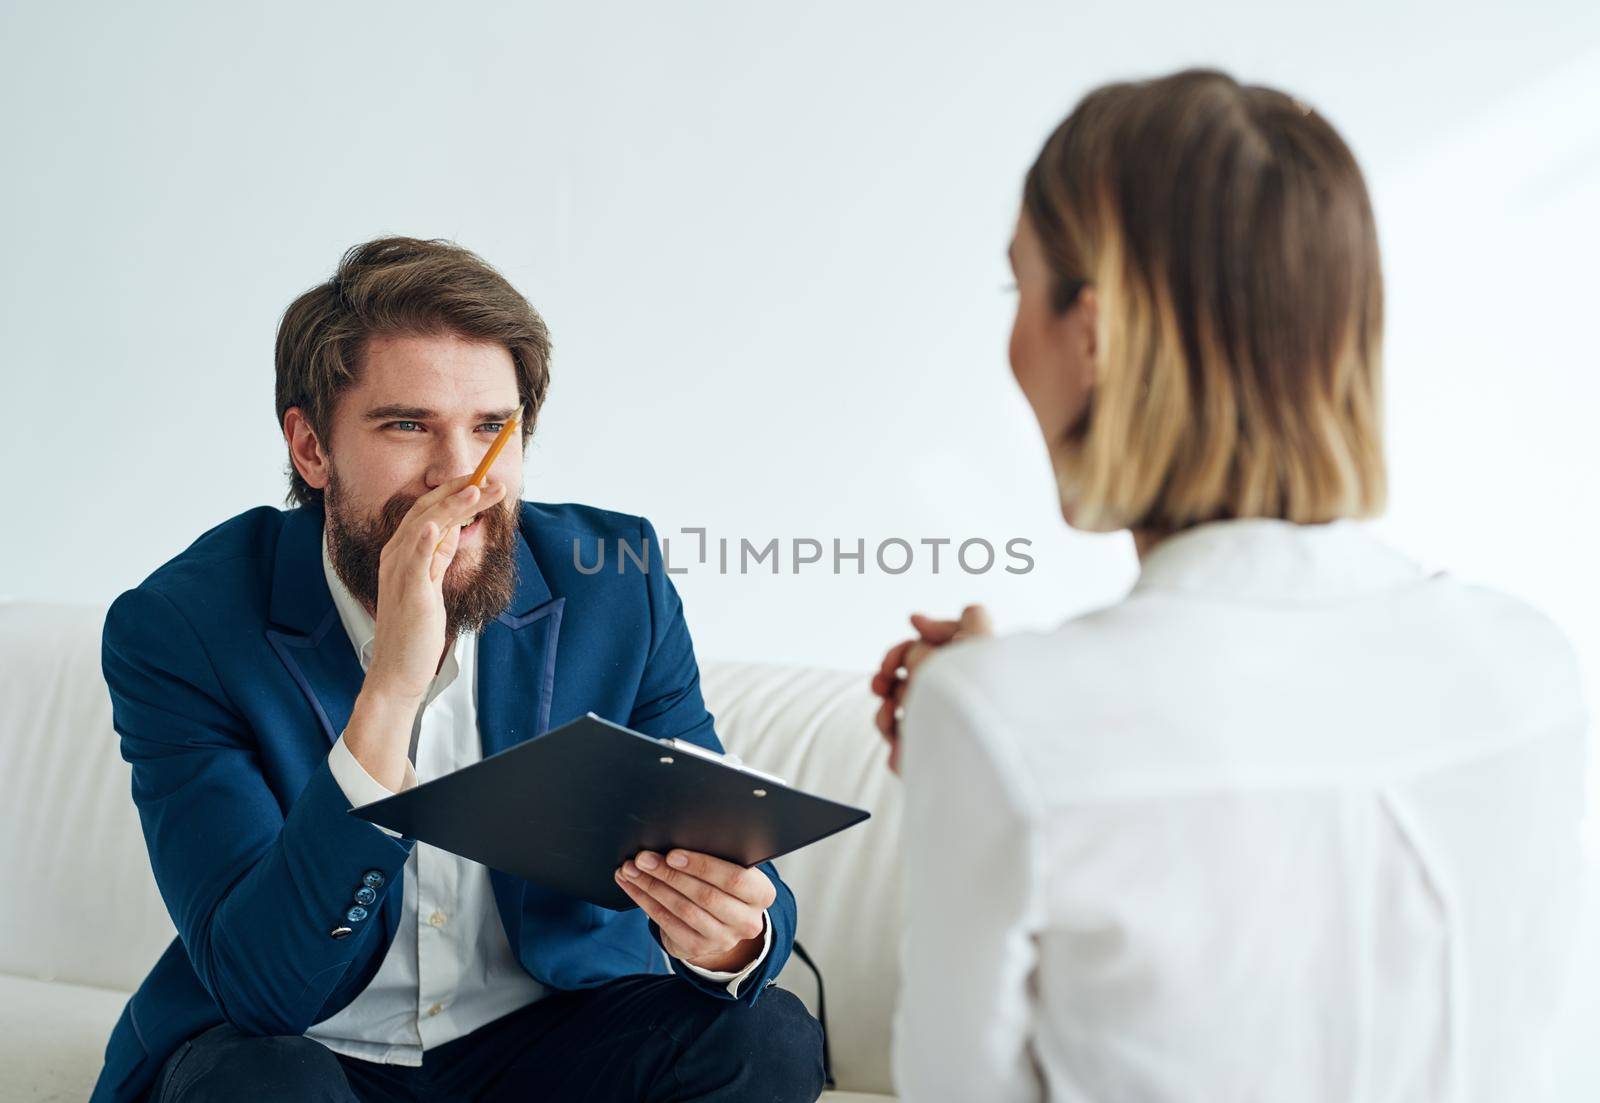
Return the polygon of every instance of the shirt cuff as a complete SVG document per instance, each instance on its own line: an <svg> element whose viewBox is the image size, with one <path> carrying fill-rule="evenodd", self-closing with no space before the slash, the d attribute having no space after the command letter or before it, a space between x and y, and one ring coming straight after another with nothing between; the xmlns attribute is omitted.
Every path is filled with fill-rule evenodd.
<svg viewBox="0 0 1600 1103"><path fill-rule="evenodd" d="M699 976L714 981L726 982L725 988L730 996L737 997L739 984L760 966L770 952L772 941L772 927L768 914L763 911L763 945L760 953L747 965L736 972L705 969L682 959L677 959L687 968ZM663 948L663 953L668 957L670 966L671 957Z"/></svg>
<svg viewBox="0 0 1600 1103"><path fill-rule="evenodd" d="M328 760L330 771L351 806L356 807L392 796L394 792L378 781L364 768L349 749L342 733L331 749ZM408 759L402 790L414 787L418 783L413 767ZM374 823L378 829L395 838L401 837L401 833Z"/></svg>

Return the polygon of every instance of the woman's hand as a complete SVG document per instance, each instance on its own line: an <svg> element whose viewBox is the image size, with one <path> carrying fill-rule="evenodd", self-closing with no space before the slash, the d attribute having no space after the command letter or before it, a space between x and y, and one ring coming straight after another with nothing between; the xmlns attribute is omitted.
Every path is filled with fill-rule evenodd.
<svg viewBox="0 0 1600 1103"><path fill-rule="evenodd" d="M965 606L958 620L937 620L918 613L911 616L911 623L918 633L918 638L904 640L889 649L871 683L872 692L882 699L876 718L878 728L889 745L889 769L899 774L899 743L898 722L903 713L902 701L912 675L920 664L939 647L967 638L993 636L993 628L987 611L980 605Z"/></svg>

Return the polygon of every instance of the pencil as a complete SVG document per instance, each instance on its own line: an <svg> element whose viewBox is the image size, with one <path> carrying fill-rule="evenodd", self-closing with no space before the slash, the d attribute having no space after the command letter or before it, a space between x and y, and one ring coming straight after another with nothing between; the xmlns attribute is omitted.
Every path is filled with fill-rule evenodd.
<svg viewBox="0 0 1600 1103"><path fill-rule="evenodd" d="M475 470L470 482L482 489L484 479L499 454L509 440L513 432L519 427L522 413L520 408L512 418L504 424Z"/></svg>
<svg viewBox="0 0 1600 1103"><path fill-rule="evenodd" d="M521 408L504 424L475 470L469 482L481 489L488 472L498 456L520 424L522 413ZM435 552L444 543L444 536L435 545Z"/></svg>

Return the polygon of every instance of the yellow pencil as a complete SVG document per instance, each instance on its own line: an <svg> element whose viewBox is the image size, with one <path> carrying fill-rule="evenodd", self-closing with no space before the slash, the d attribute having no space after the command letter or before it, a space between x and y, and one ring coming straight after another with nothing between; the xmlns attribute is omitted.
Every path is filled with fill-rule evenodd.
<svg viewBox="0 0 1600 1103"><path fill-rule="evenodd" d="M484 479L497 457L518 427L521 419L521 408L504 424L476 469L470 482L482 489Z"/></svg>
<svg viewBox="0 0 1600 1103"><path fill-rule="evenodd" d="M498 456L520 424L522 413L520 407L516 414L504 424L475 470L469 482L481 489L488 472ZM441 537L435 548L435 552L443 543L445 538Z"/></svg>

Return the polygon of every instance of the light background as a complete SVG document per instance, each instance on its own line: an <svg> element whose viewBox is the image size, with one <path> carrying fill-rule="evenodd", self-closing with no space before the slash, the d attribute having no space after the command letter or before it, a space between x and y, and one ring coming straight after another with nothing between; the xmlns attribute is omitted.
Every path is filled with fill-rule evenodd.
<svg viewBox="0 0 1600 1103"><path fill-rule="evenodd" d="M1590 322L1600 233L1600 7L1575 4L1521 10L1513 21L1500 6L1196 5L903 5L196 5L192 7L7 5L0 54L5 111L0 213L12 537L0 544L0 594L107 602L224 518L283 497L285 460L272 405L271 341L280 310L354 242L391 231L456 239L497 264L545 314L555 337L554 386L527 464L527 498L584 501L650 516L663 536L689 525L737 540L1026 539L1037 564L1031 574L931 572L925 553L908 574L721 574L707 565L677 579L703 654L864 667L903 631L905 613L987 601L1003 628L1044 625L1119 596L1136 572L1127 538L1074 536L1059 520L1041 444L1003 358L1011 304L1003 255L1024 170L1049 128L1095 83L1206 62L1298 93L1339 126L1369 173L1389 284L1388 399L1394 494L1385 534L1426 560L1523 595L1558 619L1593 661L1600 647L1592 503L1599 387Z"/></svg>
<svg viewBox="0 0 1600 1103"><path fill-rule="evenodd" d="M1094 84L1205 62L1298 93L1340 127L1367 172L1378 215L1388 288L1388 408L1393 497L1383 534L1424 560L1523 596L1556 619L1579 646L1596 702L1600 605L1595 563L1597 360L1593 330L1600 220L1600 5L1185 3L1140 4L515 4L7 5L0 9L0 338L4 370L7 539L0 541L0 596L106 603L218 522L261 503L282 504L285 458L272 406L271 342L280 310L355 242L391 231L456 239L498 265L546 315L555 339L554 386L528 463L526 496L646 513L663 534L701 525L716 539L1029 538L1034 572L865 574L723 575L700 567L677 579L702 657L773 659L863 669L904 632L904 614L986 601L1003 629L1046 625L1119 596L1137 570L1126 538L1072 535L1060 522L1042 448L1003 359L1011 302L1003 256L1025 167L1052 126Z"/></svg>

